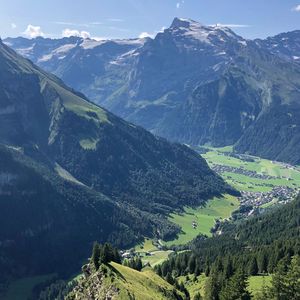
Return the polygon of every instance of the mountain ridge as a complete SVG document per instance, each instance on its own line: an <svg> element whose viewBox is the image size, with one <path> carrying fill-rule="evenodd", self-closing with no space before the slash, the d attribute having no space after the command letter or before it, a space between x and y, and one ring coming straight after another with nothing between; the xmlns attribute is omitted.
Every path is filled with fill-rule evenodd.
<svg viewBox="0 0 300 300"><path fill-rule="evenodd" d="M168 213L187 205L202 205L212 196L228 192L237 193L209 168L204 159L187 147L179 144L171 144L164 139L152 135L140 127L130 124L89 101L86 97L66 86L60 79L42 70L0 42L0 203L0 254L1 282L20 276L50 272L61 273L65 275L75 271L82 260L87 257L87 251L94 239L103 242L109 241L121 247L129 247L144 237L157 235L161 238L176 234L180 229L167 220Z"/></svg>
<svg viewBox="0 0 300 300"><path fill-rule="evenodd" d="M286 118L283 113L298 115L299 67L291 58L297 50L297 32L283 34L283 38L276 37L273 44L279 40L283 43L293 42L295 36L295 42L287 54L280 54L278 49L289 49L284 45L271 52L272 41L248 40L237 35L230 29L220 25L206 26L189 19L175 18L170 27L157 34L155 38L138 41L136 45L119 45L116 51L114 41L99 42L86 40L90 43L101 43L94 48L75 50L76 47L68 50L59 60L54 59L38 64L65 80L69 85L77 87L96 103L99 103L121 117L169 140L193 145L206 144L217 146L235 145L237 151L298 164L300 159L293 147L298 143L299 136L298 123ZM263 131L257 127L266 126L265 122L274 122L275 114L282 121L276 132L271 130ZM277 131L289 136L294 141L285 147L285 139L277 139ZM17 50L17 40L6 40ZM35 62L39 60L41 56L34 56ZM269 142L265 143L265 134ZM286 35L292 36L286 40Z"/></svg>

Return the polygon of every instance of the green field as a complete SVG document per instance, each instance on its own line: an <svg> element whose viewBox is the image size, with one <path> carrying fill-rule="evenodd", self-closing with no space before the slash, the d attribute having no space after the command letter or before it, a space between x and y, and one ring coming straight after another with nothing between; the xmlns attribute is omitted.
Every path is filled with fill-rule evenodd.
<svg viewBox="0 0 300 300"><path fill-rule="evenodd" d="M7 292L5 296L3 297L0 296L0 300L26 300L29 296L30 298L33 289L36 285L40 284L49 280L55 276L55 274L51 274L47 275L39 276L25 278L18 280L15 281L10 284Z"/></svg>
<svg viewBox="0 0 300 300"><path fill-rule="evenodd" d="M178 277L178 282L183 282L185 286L188 290L192 299L198 292L203 298L205 294L205 285L208 278L203 274L195 278L195 275L182 276ZM272 276L270 275L268 276L250 276L248 280L248 291L254 296L261 291L264 286L268 287L271 283Z"/></svg>
<svg viewBox="0 0 300 300"><path fill-rule="evenodd" d="M140 244L135 247L135 250L141 257L144 265L148 263L153 267L158 264L160 264L164 262L169 256L169 255L174 252L170 250L166 251L160 250L154 245L153 244L153 240L148 238L145 238L144 242ZM146 255L146 253L150 254L152 255Z"/></svg>
<svg viewBox="0 0 300 300"><path fill-rule="evenodd" d="M262 289L265 285L267 287L271 285L271 281L272 277L271 275L267 276L253 276L249 277L248 284L248 289L254 297L254 295L255 295L262 290Z"/></svg>
<svg viewBox="0 0 300 300"><path fill-rule="evenodd" d="M170 254L174 252L170 250L166 251L162 251L158 250L156 251L151 252L151 256L146 256L142 258L142 260L144 264L149 263L151 267L153 267L159 264L161 264L166 260L167 260Z"/></svg>
<svg viewBox="0 0 300 300"><path fill-rule="evenodd" d="M201 276L195 277L195 275L181 276L177 278L178 282L180 283L182 282L185 286L189 292L191 300L192 299L193 299L196 294L200 293L200 294L203 298L205 295L205 285L208 278L203 274L199 275Z"/></svg>
<svg viewBox="0 0 300 300"><path fill-rule="evenodd" d="M136 246L135 249L136 252L142 252L140 253L147 252L156 251L158 250L156 246L153 245L153 240L148 238L145 238L144 242Z"/></svg>
<svg viewBox="0 0 300 300"><path fill-rule="evenodd" d="M232 151L232 147L226 147L224 148L209 148L210 151L202 155L207 161L210 166L216 165L224 165L238 168L242 167L246 170L254 171L260 174L264 174L278 178L264 180L229 172L222 173L222 176L227 182L239 190L258 192L267 192L273 188L269 185L278 186L286 186L294 188L300 188L300 169L298 170L291 169L272 162L272 161L256 157L252 157L254 162L245 161L238 158L228 156L223 153ZM285 178L291 178L290 182Z"/></svg>
<svg viewBox="0 0 300 300"><path fill-rule="evenodd" d="M233 211L234 211L240 206L238 201L234 196L226 195L222 198L215 198L207 203L205 207L193 208L185 208L185 212L181 214L171 214L169 220L178 225L182 228L182 232L179 234L177 239L164 243L168 246L175 245L183 245L189 242L193 239L200 234L205 234L211 236L210 230L214 226L216 219L225 219L230 217ZM197 222L198 226L194 229L192 225L193 220Z"/></svg>

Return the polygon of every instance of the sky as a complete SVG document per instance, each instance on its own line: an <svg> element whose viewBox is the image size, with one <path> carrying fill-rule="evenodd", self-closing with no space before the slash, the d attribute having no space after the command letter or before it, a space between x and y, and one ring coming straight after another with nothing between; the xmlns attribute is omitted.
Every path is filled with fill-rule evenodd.
<svg viewBox="0 0 300 300"><path fill-rule="evenodd" d="M175 17L190 18L206 25L221 24L229 26L237 33L246 38L263 38L283 32L300 29L300 1L286 0L0 0L0 34L2 38L8 37L23 36L32 38L39 36L58 38L64 36L76 35L86 37L90 37L98 39L129 38L153 36L164 28L169 27Z"/></svg>

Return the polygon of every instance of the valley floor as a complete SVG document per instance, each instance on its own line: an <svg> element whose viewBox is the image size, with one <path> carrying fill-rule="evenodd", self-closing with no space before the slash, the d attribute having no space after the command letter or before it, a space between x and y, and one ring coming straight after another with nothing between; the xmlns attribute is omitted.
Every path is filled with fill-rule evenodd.
<svg viewBox="0 0 300 300"><path fill-rule="evenodd" d="M191 241L200 234L212 236L211 229L215 227L216 222L220 222L230 219L232 213L238 210L241 205L248 205L254 208L245 213L242 217L246 218L256 213L261 213L264 209L268 209L275 205L284 204L292 200L300 190L300 167L272 161L251 156L233 153L232 147L216 148L206 148L207 152L202 155L211 167L230 184L240 191L242 196L238 198L229 195L225 195L221 198L215 198L209 201L205 207L200 207L196 208L186 207L184 212L171 214L169 220L181 227L181 232L175 239L167 241L156 241L147 238L142 244L135 247L136 254L141 256L144 264L149 263L152 267L163 262L174 251L161 249L165 246L167 247L184 245ZM255 290L255 282L260 280L257 276L255 279L251 279L250 284Z"/></svg>

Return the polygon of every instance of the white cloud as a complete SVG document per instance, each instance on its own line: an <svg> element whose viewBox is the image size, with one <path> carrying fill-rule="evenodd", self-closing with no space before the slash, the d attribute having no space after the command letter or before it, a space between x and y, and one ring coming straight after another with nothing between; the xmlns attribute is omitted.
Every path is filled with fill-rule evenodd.
<svg viewBox="0 0 300 300"><path fill-rule="evenodd" d="M139 36L140 39L149 37L152 38L154 37L154 35L147 32L142 32Z"/></svg>
<svg viewBox="0 0 300 300"><path fill-rule="evenodd" d="M85 31L81 31L80 33L81 37L86 39L91 37L91 34L89 32Z"/></svg>
<svg viewBox="0 0 300 300"><path fill-rule="evenodd" d="M29 24L26 29L23 33L24 34L29 37L31 38L35 38L40 36L44 36L44 33L42 31L40 26L34 26L30 24Z"/></svg>
<svg viewBox="0 0 300 300"><path fill-rule="evenodd" d="M11 27L12 29L16 29L17 27L18 26L14 23L11 23Z"/></svg>
<svg viewBox="0 0 300 300"><path fill-rule="evenodd" d="M292 9L292 10L296 12L300 12L300 4L296 6Z"/></svg>
<svg viewBox="0 0 300 300"><path fill-rule="evenodd" d="M217 23L219 24L209 25L212 26L224 27L233 28L247 28L251 27L251 25L241 24L225 24Z"/></svg>
<svg viewBox="0 0 300 300"><path fill-rule="evenodd" d="M67 37L74 36L81 37L87 39L85 38L90 38L91 36L89 32L85 31L74 30L67 28L62 31L62 37Z"/></svg>
<svg viewBox="0 0 300 300"><path fill-rule="evenodd" d="M185 2L186 1L182 0L181 1L176 3L176 8L179 9Z"/></svg>
<svg viewBox="0 0 300 300"><path fill-rule="evenodd" d="M163 31L167 29L166 28L164 25L160 30L156 31L153 33L152 34L147 32L142 32L139 36L139 38L154 38L158 33L165 32Z"/></svg>

